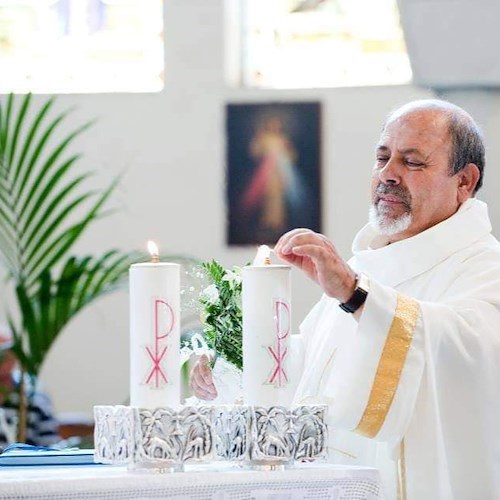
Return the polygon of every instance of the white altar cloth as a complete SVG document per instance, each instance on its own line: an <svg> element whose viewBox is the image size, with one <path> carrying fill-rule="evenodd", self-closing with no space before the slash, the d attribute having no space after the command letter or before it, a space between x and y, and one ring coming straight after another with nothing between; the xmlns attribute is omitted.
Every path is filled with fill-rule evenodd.
<svg viewBox="0 0 500 500"><path fill-rule="evenodd" d="M74 466L0 467L0 499L66 500L115 499L123 500L136 499L150 499L235 500L371 500L383 498L378 470L371 468L350 467L325 464L308 464L284 471L249 471L230 465L208 465L186 466L186 472L161 474L132 472L121 466L96 465Z"/></svg>

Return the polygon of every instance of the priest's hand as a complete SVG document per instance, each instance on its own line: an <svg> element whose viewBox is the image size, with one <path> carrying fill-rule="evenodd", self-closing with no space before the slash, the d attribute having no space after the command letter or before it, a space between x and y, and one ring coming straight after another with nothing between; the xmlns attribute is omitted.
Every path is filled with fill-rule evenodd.
<svg viewBox="0 0 500 500"><path fill-rule="evenodd" d="M190 376L190 387L194 395L200 399L207 400L214 400L217 396L217 391L213 382L212 371L209 365L209 359L206 355L202 355L198 360L192 370Z"/></svg>
<svg viewBox="0 0 500 500"><path fill-rule="evenodd" d="M337 299L341 302L346 302L353 294L356 284L356 275L349 265L341 258L332 242L323 235L304 228L299 228L284 234L279 240L274 249L276 255L281 259L299 268L320 285L326 294Z"/></svg>

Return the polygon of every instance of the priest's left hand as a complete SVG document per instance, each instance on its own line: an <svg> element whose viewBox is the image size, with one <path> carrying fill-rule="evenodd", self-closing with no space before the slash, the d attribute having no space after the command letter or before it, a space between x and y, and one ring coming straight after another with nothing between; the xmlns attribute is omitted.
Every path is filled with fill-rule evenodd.
<svg viewBox="0 0 500 500"><path fill-rule="evenodd" d="M279 240L275 247L274 251L279 258L299 268L320 285L328 296L335 298L342 302L346 302L353 294L356 284L356 274L348 264L341 258L332 242L323 235L304 228L299 228L284 234Z"/></svg>
<svg viewBox="0 0 500 500"><path fill-rule="evenodd" d="M212 372L209 366L209 360L206 355L202 355L195 365L190 375L190 387L194 395L200 399L207 400L214 400L217 396L217 391L213 379Z"/></svg>

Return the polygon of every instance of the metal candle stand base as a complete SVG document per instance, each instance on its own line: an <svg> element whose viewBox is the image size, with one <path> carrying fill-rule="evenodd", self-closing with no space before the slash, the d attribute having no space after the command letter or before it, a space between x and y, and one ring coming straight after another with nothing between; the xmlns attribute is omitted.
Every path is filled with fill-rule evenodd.
<svg viewBox="0 0 500 500"><path fill-rule="evenodd" d="M171 472L183 470L183 463L214 459L213 407L195 407L189 406L178 409L163 407L152 410L141 408L121 406L95 406L94 410L95 422L95 460L103 463L114 464L128 464L130 469L140 471Z"/></svg>
<svg viewBox="0 0 500 500"><path fill-rule="evenodd" d="M220 407L216 408L216 442L217 456L222 459L242 461L246 466L255 469L280 469L290 466L295 462L326 459L327 453L327 445L326 406L318 405L316 406L298 406L290 409L282 406L267 407L247 406Z"/></svg>
<svg viewBox="0 0 500 500"><path fill-rule="evenodd" d="M112 464L128 464L131 470L166 472L182 470L184 463L202 461L218 460L239 462L244 466L254 469L275 470L290 466L295 462L325 459L327 454L326 405L287 407L277 406L270 407L248 406L189 406L178 409L162 407L153 410L122 406L94 406L95 422L95 461Z"/></svg>

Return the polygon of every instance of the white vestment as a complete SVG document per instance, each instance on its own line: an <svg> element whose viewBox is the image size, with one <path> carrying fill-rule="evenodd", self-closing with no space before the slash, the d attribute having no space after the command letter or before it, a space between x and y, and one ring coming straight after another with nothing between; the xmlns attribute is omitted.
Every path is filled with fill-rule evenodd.
<svg viewBox="0 0 500 500"><path fill-rule="evenodd" d="M373 250L374 230L368 225L355 237L350 265L370 278L370 290L358 324L353 316L342 311L334 299L324 296L302 323L300 338L305 347L304 371L296 393L295 403L326 403L329 407L329 428L333 429L330 456L338 463L360 463L376 465L383 471L396 470L396 460L400 457L402 492L409 500L500 500L500 244L492 235L486 204L472 198L464 203L456 214L439 224L413 237ZM396 489L389 481L386 486L389 498L394 497Z"/></svg>

